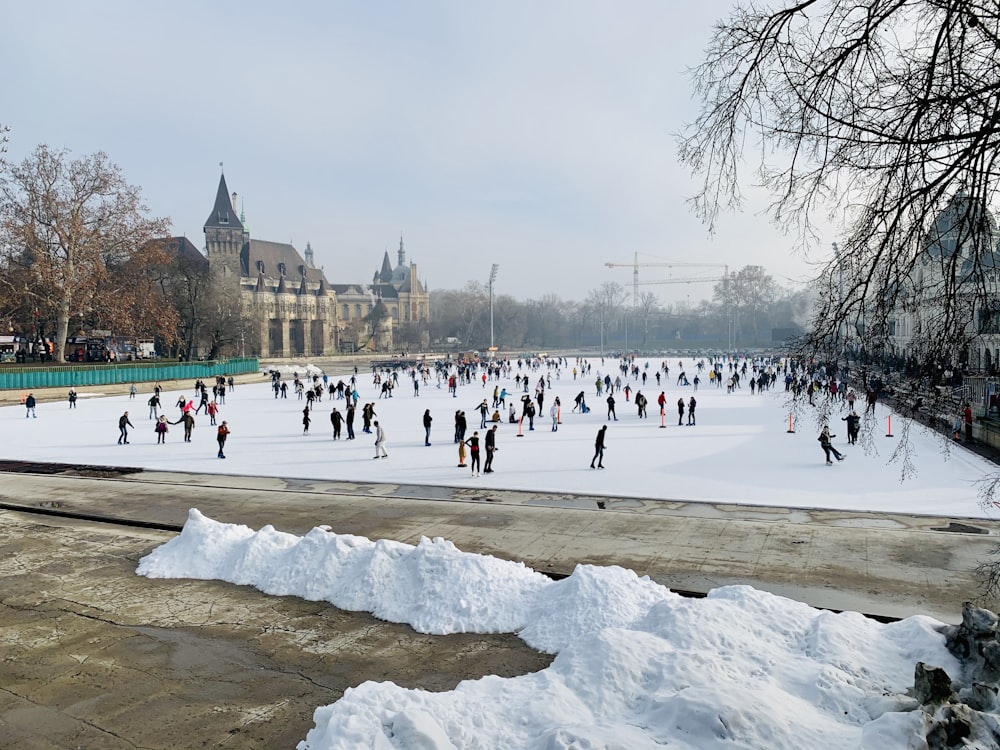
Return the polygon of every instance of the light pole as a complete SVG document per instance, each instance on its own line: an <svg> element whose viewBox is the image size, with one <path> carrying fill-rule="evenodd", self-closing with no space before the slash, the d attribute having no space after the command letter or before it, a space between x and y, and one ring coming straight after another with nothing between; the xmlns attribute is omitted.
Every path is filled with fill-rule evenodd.
<svg viewBox="0 0 1000 750"><path fill-rule="evenodd" d="M489 280L490 312L490 345L491 351L494 350L494 330L493 307L494 293L493 295L494 284L499 267L496 263L492 264Z"/></svg>

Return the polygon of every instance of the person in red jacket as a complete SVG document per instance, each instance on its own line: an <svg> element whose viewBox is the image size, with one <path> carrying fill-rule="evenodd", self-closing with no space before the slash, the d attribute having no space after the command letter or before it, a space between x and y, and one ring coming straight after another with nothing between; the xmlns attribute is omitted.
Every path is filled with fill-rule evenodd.
<svg viewBox="0 0 1000 750"><path fill-rule="evenodd" d="M227 457L224 454L224 446L230 432L227 421L223 420L218 426L217 432L218 452L218 458L223 459Z"/></svg>

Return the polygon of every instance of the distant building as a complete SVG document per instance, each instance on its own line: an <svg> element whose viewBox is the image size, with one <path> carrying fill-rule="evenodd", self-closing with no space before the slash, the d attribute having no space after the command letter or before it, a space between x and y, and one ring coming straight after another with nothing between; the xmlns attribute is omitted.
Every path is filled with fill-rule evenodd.
<svg viewBox="0 0 1000 750"><path fill-rule="evenodd" d="M428 320L430 300L426 284L419 279L417 265L411 262L407 265L403 239L401 235L397 258L397 266L393 269L387 250L384 255L381 268L375 272L371 284L332 284L338 298L338 310L342 345L346 347L347 343L358 349L372 348L383 349L393 349L393 331L402 324L425 324ZM380 302L385 306L386 318L378 323L374 331L364 325L364 321Z"/></svg>
<svg viewBox="0 0 1000 750"><path fill-rule="evenodd" d="M966 365L972 372L995 372L1000 358L1000 238L994 217L984 205L975 205L966 193L959 191L936 217L927 235L924 246L909 275L910 289L902 297L902 302L888 322L893 352L904 357L919 356L922 341L930 337L940 338L944 297L967 298L969 304L959 304L955 309L966 314L966 319L957 321L959 326L964 326L964 338L970 341L967 348L953 352L952 362L938 363L944 366ZM982 238L980 247L974 246L972 237Z"/></svg>

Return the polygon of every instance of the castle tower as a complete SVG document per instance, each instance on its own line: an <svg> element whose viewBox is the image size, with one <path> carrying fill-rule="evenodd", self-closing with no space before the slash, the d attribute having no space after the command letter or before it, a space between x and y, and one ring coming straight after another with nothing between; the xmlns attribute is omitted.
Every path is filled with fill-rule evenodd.
<svg viewBox="0 0 1000 750"><path fill-rule="evenodd" d="M214 207L204 226L207 254L211 273L221 280L238 287L241 274L240 255L248 236L237 214L235 192L230 199L224 175L221 175Z"/></svg>

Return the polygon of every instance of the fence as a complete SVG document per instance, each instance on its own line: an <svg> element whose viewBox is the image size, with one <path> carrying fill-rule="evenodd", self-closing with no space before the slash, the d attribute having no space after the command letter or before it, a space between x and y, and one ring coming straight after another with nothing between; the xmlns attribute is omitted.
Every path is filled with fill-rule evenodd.
<svg viewBox="0 0 1000 750"><path fill-rule="evenodd" d="M0 390L22 390L46 388L61 388L130 383L212 378L218 375L234 375L260 371L258 358L234 358L221 360L161 363L145 362L37 367L0 367Z"/></svg>

